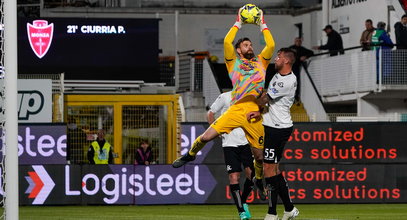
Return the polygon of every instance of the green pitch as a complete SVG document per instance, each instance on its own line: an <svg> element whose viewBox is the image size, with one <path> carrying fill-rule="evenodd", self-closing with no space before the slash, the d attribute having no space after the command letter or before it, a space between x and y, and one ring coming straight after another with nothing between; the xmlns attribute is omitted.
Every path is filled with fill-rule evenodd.
<svg viewBox="0 0 407 220"><path fill-rule="evenodd" d="M20 207L20 219L25 220L102 220L108 219L117 220L199 220L209 219L226 220L238 219L236 209L234 205L177 205L143 206L24 206ZM295 220L322 220L333 219L350 220L368 220L407 219L407 204L322 204L318 205L296 205L301 213ZM253 216L253 220L263 220L267 210L266 204L249 205ZM279 205L278 210L280 219L282 216L282 205Z"/></svg>

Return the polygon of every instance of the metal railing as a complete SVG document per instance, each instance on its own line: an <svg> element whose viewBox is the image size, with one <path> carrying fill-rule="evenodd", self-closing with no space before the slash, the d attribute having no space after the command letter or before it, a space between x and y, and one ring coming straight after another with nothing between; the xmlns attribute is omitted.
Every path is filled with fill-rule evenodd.
<svg viewBox="0 0 407 220"><path fill-rule="evenodd" d="M357 116L357 113L327 113L326 116L326 120L320 120L321 116L314 113L313 113L309 115L306 113L293 113L291 114L293 122L318 122L322 121L329 122L392 122L407 121L407 114L399 113L394 113L386 114L379 116Z"/></svg>
<svg viewBox="0 0 407 220"><path fill-rule="evenodd" d="M308 70L321 96L326 97L355 93L381 91L383 85L392 85L407 86L407 50L383 50L375 51L371 51L355 52L337 56L321 58L322 57L312 57Z"/></svg>
<svg viewBox="0 0 407 220"><path fill-rule="evenodd" d="M315 85L321 96L335 96L341 94L345 94L377 90L376 77L375 71L376 71L376 51L364 51L366 52L354 53L349 53L342 55L323 58L313 58L308 66L308 70L315 84Z"/></svg>
<svg viewBox="0 0 407 220"><path fill-rule="evenodd" d="M407 85L407 49L399 49L397 50L382 50L382 57L381 61L382 69L382 85Z"/></svg>
<svg viewBox="0 0 407 220"><path fill-rule="evenodd" d="M351 49L353 49L342 55L328 57L324 56L319 56L311 58L308 69L304 68L310 77L310 81L315 85L316 94L321 97L324 103L347 101L355 101L367 95L382 93L381 98L387 97L392 100L391 103L402 103L407 96L407 84L407 50L400 49L396 50L384 49L380 48L376 50L366 51L360 51L358 46ZM370 112L361 106L367 106L366 103L371 101L358 101L357 104L358 113L349 113L349 115L340 116L327 114L327 120L335 122L336 121L346 122L357 121L406 121L406 109L401 109L396 111L382 102L378 102L378 108L383 109L389 108L389 111L374 112ZM313 121L313 113L308 112L311 121ZM394 96L395 92L405 95ZM321 116L317 118L321 121ZM307 102L303 104L306 107ZM307 93L307 97L311 94Z"/></svg>

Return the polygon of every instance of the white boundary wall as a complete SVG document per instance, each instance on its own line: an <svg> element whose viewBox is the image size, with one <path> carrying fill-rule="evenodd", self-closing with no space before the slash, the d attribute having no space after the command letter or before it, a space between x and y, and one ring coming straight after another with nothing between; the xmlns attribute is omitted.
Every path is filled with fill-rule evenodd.
<svg viewBox="0 0 407 220"><path fill-rule="evenodd" d="M312 59L308 68L315 85L322 96L333 96L352 93L375 91L377 89L376 78L376 51L364 51L366 52L350 53L346 53L343 55L331 57Z"/></svg>

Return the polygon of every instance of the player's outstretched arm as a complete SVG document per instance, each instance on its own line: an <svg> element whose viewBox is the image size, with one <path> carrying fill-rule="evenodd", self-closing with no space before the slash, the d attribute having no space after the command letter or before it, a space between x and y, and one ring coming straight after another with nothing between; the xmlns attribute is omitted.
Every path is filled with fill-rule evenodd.
<svg viewBox="0 0 407 220"><path fill-rule="evenodd" d="M233 44L233 42L236 36L238 30L241 28L242 24L241 20L240 19L240 11L243 9L239 9L239 10L236 21L234 25L229 31L225 37L224 40L224 55L225 63L227 64L228 72L230 68L233 68L233 62L236 58L235 50Z"/></svg>
<svg viewBox="0 0 407 220"><path fill-rule="evenodd" d="M259 25L264 37L266 45L262 51L260 55L262 57L262 61L265 65L267 67L271 60L272 56L274 52L275 47L275 43L272 35L265 22L264 17L262 9L260 12L261 14L261 18L258 25Z"/></svg>
<svg viewBox="0 0 407 220"><path fill-rule="evenodd" d="M232 61L236 59L236 55L234 49L233 42L235 37L238 30L239 29L235 26L233 26L229 31L225 37L224 40L224 54L225 62L227 63Z"/></svg>

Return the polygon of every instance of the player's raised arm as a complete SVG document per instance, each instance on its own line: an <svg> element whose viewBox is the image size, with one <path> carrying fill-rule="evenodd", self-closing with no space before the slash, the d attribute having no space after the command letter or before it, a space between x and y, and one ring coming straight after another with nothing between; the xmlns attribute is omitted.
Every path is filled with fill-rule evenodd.
<svg viewBox="0 0 407 220"><path fill-rule="evenodd" d="M233 66L234 62L233 62L236 58L235 49L233 45L233 42L237 33L237 32L241 27L242 23L240 17L240 13L241 9L239 9L239 12L238 12L236 21L234 25L229 31L225 37L224 40L224 57L225 61L228 71L230 71Z"/></svg>
<svg viewBox="0 0 407 220"><path fill-rule="evenodd" d="M264 37L266 45L262 51L260 55L261 56L261 60L266 68L270 62L275 48L275 43L272 35L265 22L264 17L262 9L260 12L261 14L261 18L259 21L259 25Z"/></svg>

